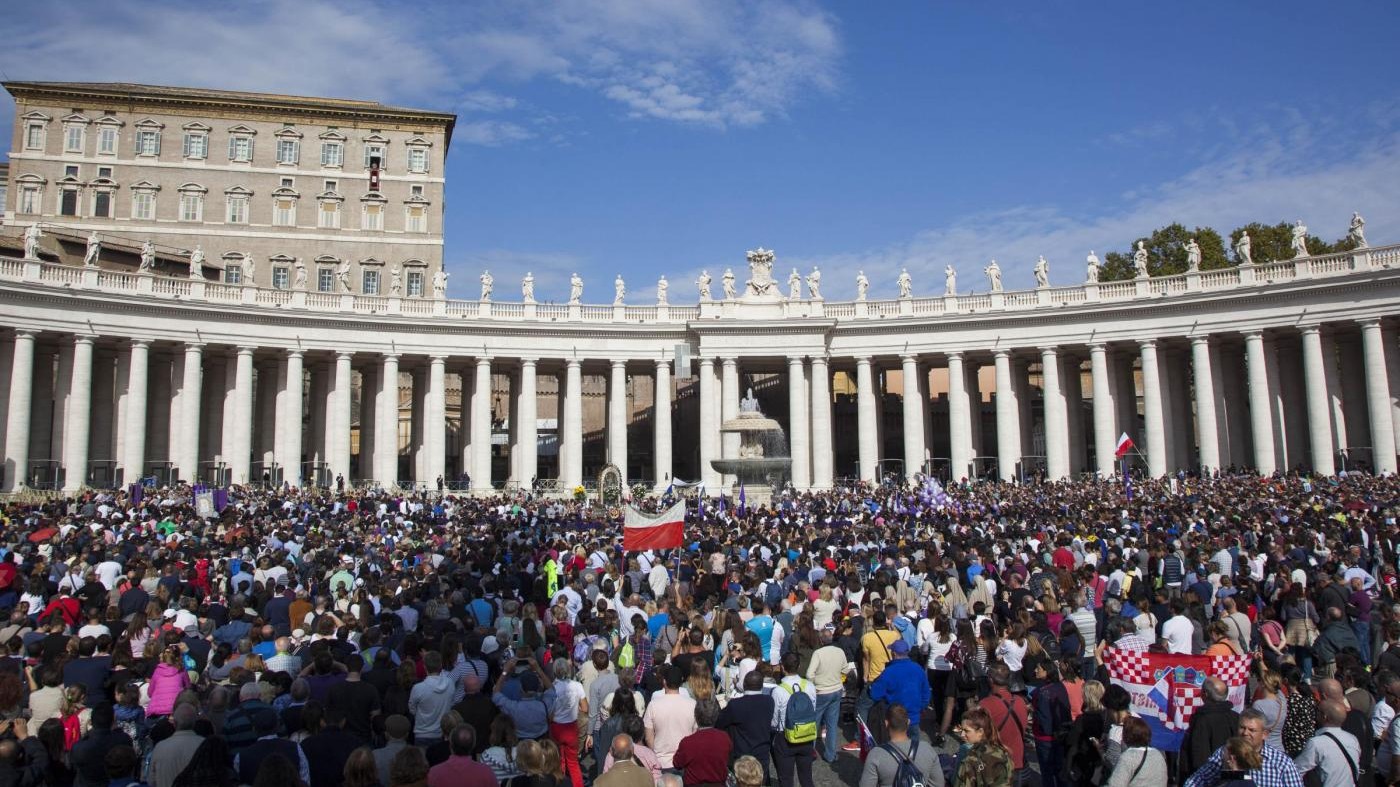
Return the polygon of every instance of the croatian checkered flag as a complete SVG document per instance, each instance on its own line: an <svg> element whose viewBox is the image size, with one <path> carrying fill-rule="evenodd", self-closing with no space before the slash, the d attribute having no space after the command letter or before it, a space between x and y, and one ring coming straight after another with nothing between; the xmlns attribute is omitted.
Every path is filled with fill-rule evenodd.
<svg viewBox="0 0 1400 787"><path fill-rule="evenodd" d="M1104 662L1112 682L1127 690L1131 698L1131 710L1152 729L1152 747L1167 751L1179 750L1182 739L1196 708L1204 703L1202 686L1206 677L1218 677L1227 684L1229 700L1237 711L1244 708L1251 657L1247 655L1214 657L1148 653L1110 647L1104 651Z"/></svg>

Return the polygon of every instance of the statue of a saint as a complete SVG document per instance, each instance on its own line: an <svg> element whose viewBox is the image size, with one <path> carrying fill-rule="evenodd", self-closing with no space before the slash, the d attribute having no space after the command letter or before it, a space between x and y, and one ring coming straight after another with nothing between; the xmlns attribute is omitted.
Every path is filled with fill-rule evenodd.
<svg viewBox="0 0 1400 787"><path fill-rule="evenodd" d="M480 298L480 302L490 302L494 285L494 279L487 269L480 276L481 291Z"/></svg>
<svg viewBox="0 0 1400 787"><path fill-rule="evenodd" d="M899 291L899 297L902 299L908 299L912 297L912 278L905 267L897 279L897 283Z"/></svg>
<svg viewBox="0 0 1400 787"><path fill-rule="evenodd" d="M1301 219L1298 219L1291 231L1291 247L1294 254L1294 259L1302 258L1309 256L1306 244L1308 229L1303 223Z"/></svg>
<svg viewBox="0 0 1400 787"><path fill-rule="evenodd" d="M788 285L789 291L788 296L789 300L799 300L801 295L801 290L802 278L795 267L793 268L788 278Z"/></svg>
<svg viewBox="0 0 1400 787"><path fill-rule="evenodd" d="M87 240L84 257L84 265L88 267L96 267L98 263L101 247L101 241L95 230L90 233Z"/></svg>
<svg viewBox="0 0 1400 787"><path fill-rule="evenodd" d="M155 255L153 244L151 240L147 239L143 244L140 251L140 262L138 270L143 271L150 271L154 269ZM251 268L251 259L249 267Z"/></svg>
<svg viewBox="0 0 1400 787"><path fill-rule="evenodd" d="M1368 247L1364 232L1365 221L1358 212L1354 212L1349 226L1348 239L1353 242L1354 248L1363 249Z"/></svg>
<svg viewBox="0 0 1400 787"><path fill-rule="evenodd" d="M199 244L191 254L189 276L193 279L202 278L205 259L205 254ZM304 276L304 266L302 266L303 270L303 278Z"/></svg>
<svg viewBox="0 0 1400 787"><path fill-rule="evenodd" d="M1135 278L1142 279L1149 277L1148 262L1148 253L1145 247L1145 241L1138 240L1137 248L1133 254L1133 261L1135 272Z"/></svg>
<svg viewBox="0 0 1400 787"><path fill-rule="evenodd" d="M957 285L956 281L957 275L955 268L950 264L945 267L945 296L954 297L957 293Z"/></svg>
<svg viewBox="0 0 1400 787"><path fill-rule="evenodd" d="M1045 288L1049 286L1048 277L1048 262L1044 256L1040 255L1034 267L1034 274L1037 288Z"/></svg>
<svg viewBox="0 0 1400 787"><path fill-rule="evenodd" d="M42 231L37 223L31 225L25 230L24 237L24 257L27 259L38 259L39 241L42 235Z"/></svg>
<svg viewBox="0 0 1400 787"><path fill-rule="evenodd" d="M1247 232L1241 232L1239 239L1235 242L1234 248L1239 265L1253 265L1252 254L1252 242L1250 237Z"/></svg>
<svg viewBox="0 0 1400 787"><path fill-rule="evenodd" d="M657 286L657 305L668 305L668 291L669 285L664 275L660 277Z"/></svg>
<svg viewBox="0 0 1400 787"><path fill-rule="evenodd" d="M1199 272L1202 259L1202 252L1195 238L1191 238L1188 242L1185 247L1187 254L1187 268L1188 272Z"/></svg>
<svg viewBox="0 0 1400 787"><path fill-rule="evenodd" d="M705 269L703 270L695 282L698 288L698 297L701 302L708 302L712 300L711 288L712 278Z"/></svg>
<svg viewBox="0 0 1400 787"><path fill-rule="evenodd" d="M402 286L402 273L400 268L396 266L390 270L390 295L396 297L401 296Z"/></svg>
<svg viewBox="0 0 1400 787"><path fill-rule="evenodd" d="M571 275L570 284L570 294L568 303L571 305L576 305L580 304L583 291L583 280L576 272Z"/></svg>
<svg viewBox="0 0 1400 787"><path fill-rule="evenodd" d="M307 279L308 277L307 268L301 258L297 258L295 262L295 269L294 288L297 290L305 290L307 287Z"/></svg>
<svg viewBox="0 0 1400 787"><path fill-rule="evenodd" d="M813 270L806 278L806 283L808 290L808 297L812 300L822 300L820 289L821 274L818 267L814 266Z"/></svg>
<svg viewBox="0 0 1400 787"><path fill-rule="evenodd" d="M342 293L351 293L350 272L350 264L347 260L343 260L338 263L336 273L336 277L340 285Z"/></svg>
<svg viewBox="0 0 1400 787"><path fill-rule="evenodd" d="M867 299L869 283L868 279L862 270L858 272L856 280L856 301L864 301Z"/></svg>
<svg viewBox="0 0 1400 787"><path fill-rule="evenodd" d="M731 268L726 268L725 272L722 277L722 286L725 300L731 300L735 299L737 295L735 283L735 277Z"/></svg>
<svg viewBox="0 0 1400 787"><path fill-rule="evenodd" d="M1091 283L1096 283L1099 281L1100 267L1100 260L1092 249L1086 259L1086 282Z"/></svg>
<svg viewBox="0 0 1400 787"><path fill-rule="evenodd" d="M522 295L524 303L535 303L535 281L532 272L528 272L522 281Z"/></svg>
<svg viewBox="0 0 1400 787"><path fill-rule="evenodd" d="M255 257L247 257L243 278L243 284L247 286L256 286L257 272L257 262Z"/></svg>
<svg viewBox="0 0 1400 787"><path fill-rule="evenodd" d="M988 279L991 292L996 293L1002 292L1002 279L1001 270L997 262L993 259L983 270Z"/></svg>
<svg viewBox="0 0 1400 787"><path fill-rule="evenodd" d="M434 273L433 282L433 296L438 299L445 297L445 291L449 274L444 270L440 268Z"/></svg>
<svg viewBox="0 0 1400 787"><path fill-rule="evenodd" d="M615 295L613 305L616 306L623 304L626 291L624 280L619 273L615 279L614 285Z"/></svg>

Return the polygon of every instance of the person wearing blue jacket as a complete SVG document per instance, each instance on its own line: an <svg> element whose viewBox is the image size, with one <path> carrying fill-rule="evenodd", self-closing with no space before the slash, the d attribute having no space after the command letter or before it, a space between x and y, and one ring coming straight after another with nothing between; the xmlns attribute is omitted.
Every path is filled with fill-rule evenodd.
<svg viewBox="0 0 1400 787"><path fill-rule="evenodd" d="M909 730L919 730L920 713L928 705L931 695L930 685L923 668L909 659L910 645L902 638L895 641L890 647L892 659L870 687L870 698L875 701L885 700L889 705L901 705L908 713L910 721Z"/></svg>

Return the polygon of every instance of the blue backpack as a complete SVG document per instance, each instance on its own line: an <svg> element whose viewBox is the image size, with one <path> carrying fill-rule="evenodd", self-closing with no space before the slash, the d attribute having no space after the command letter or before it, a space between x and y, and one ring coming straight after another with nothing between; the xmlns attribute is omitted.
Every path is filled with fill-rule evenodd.
<svg viewBox="0 0 1400 787"><path fill-rule="evenodd" d="M789 683L785 684L790 695L785 712L783 734L786 741L791 744L802 744L811 743L816 740L818 731L818 720L814 703L806 691L806 681L802 680L797 684Z"/></svg>

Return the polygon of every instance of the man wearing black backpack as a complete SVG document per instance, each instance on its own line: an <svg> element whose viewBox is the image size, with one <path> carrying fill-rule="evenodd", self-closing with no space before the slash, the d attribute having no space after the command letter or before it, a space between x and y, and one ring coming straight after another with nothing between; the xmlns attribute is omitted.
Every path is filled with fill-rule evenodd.
<svg viewBox="0 0 1400 787"><path fill-rule="evenodd" d="M938 753L933 745L918 740L917 732L911 739L909 715L902 705L892 705L886 717L889 735L889 742L871 750L865 761L859 787L914 787L919 784L925 787L944 787L945 781L939 762Z"/></svg>

